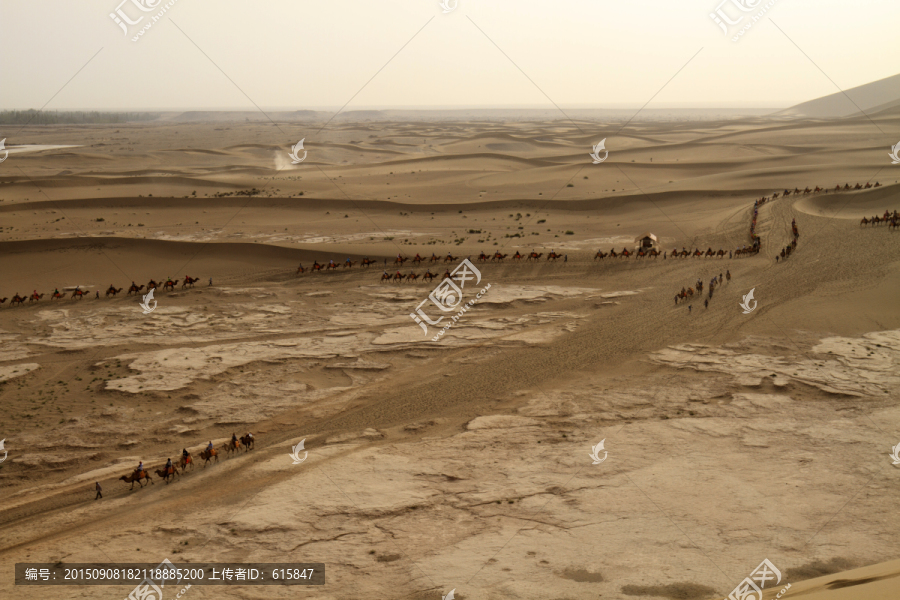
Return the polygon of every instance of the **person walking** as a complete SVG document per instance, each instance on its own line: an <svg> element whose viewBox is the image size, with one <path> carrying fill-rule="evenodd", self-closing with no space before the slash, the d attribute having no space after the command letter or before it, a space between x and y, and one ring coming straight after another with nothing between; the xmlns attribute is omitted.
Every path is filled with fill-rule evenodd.
<svg viewBox="0 0 900 600"><path fill-rule="evenodd" d="M733 251L729 250L729 259L732 259L732 252Z"/></svg>
<svg viewBox="0 0 900 600"><path fill-rule="evenodd" d="M209 280L209 284L207 285L212 286L213 282L211 277Z"/></svg>
<svg viewBox="0 0 900 600"><path fill-rule="evenodd" d="M708 299L704 301L704 305L708 310L708 301L709 303Z"/></svg>
<svg viewBox="0 0 900 600"><path fill-rule="evenodd" d="M99 483L100 482L95 482L95 487L96 493L95 500L98 499L102 498L102 489Z"/></svg>
<svg viewBox="0 0 900 600"><path fill-rule="evenodd" d="M689 305L689 314L691 314L692 310L692 305Z"/></svg>

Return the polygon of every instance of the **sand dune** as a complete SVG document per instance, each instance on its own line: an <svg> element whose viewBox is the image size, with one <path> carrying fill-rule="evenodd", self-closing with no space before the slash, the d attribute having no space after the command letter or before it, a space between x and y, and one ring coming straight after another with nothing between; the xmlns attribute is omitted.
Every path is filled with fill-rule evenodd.
<svg viewBox="0 0 900 600"><path fill-rule="evenodd" d="M9 156L0 173L0 297L67 289L66 299L0 305L0 388L5 408L0 427L8 457L0 466L0 556L6 561L284 561L288 557L326 562L327 586L310 592L318 598L440 597L455 587L458 598L621 598L709 600L726 597L765 557L778 567L785 599L895 598L899 571L892 448L899 442L900 234L885 227L859 227L858 218L900 208L898 185L885 153L856 120L822 121L661 111L615 135L625 110L575 114L576 122L491 111L348 111L314 137L331 112L274 112L282 130L235 113L164 114L158 122L98 127L25 127L32 143L82 146ZM255 449L135 491L117 480L142 460L155 469L172 457L249 432L258 438ZM469 256L481 275L461 290L470 308L455 320L428 298L443 275ZM673 248L734 250L748 244L754 201L763 196L756 227L762 252L741 258L672 258ZM637 235L654 233L667 257L593 260L597 251L635 249ZM180 280L174 291L156 291L149 314L124 289L170 278ZM677 305L676 292L728 272L732 278ZM375 265L299 274L296 267L366 258ZM197 586L189 594L236 598L285 595ZM382 273L436 274L433 282L380 283ZM46 598L40 588L15 588L6 577L0 594ZM791 220L799 226L798 248L785 261L774 258L791 239ZM309 159L292 166L286 152L304 136ZM607 137L608 161L592 165L589 147ZM771 193L818 185L829 192L773 198ZM881 188L833 193L836 184L873 182ZM53 597L81 598L95 591L59 586ZM296 466L287 454L303 439L309 459ZM395 267L397 254L438 260ZM409 316L419 308L434 322L424 328ZM741 306L751 289L758 304L748 314ZM542 254L537 261L513 261L515 252ZM478 261L480 252L507 254L502 260ZM70 299L75 285L90 291L85 300ZM104 499L93 501L93 482L104 486ZM181 288L185 275L200 278L193 288ZM591 456L603 439L602 462ZM889 110L878 124L893 126ZM124 292L106 299L109 285Z"/></svg>

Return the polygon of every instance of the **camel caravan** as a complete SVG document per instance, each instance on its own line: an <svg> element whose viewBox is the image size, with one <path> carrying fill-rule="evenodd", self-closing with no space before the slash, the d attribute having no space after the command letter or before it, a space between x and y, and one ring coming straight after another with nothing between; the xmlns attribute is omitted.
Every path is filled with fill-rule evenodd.
<svg viewBox="0 0 900 600"><path fill-rule="evenodd" d="M255 436L249 432L240 438L233 433L230 441L224 444L218 449L214 447L211 440L205 449L198 453L204 468L211 462L218 462L220 454L237 454L242 451L247 452L253 449L255 445ZM179 461L177 465L169 458L164 466L155 470L156 475L168 484L170 479L174 479L187 473L188 469L193 470L194 466L194 460L192 454L184 447ZM141 461L135 470L130 474L122 476L118 479L131 484L131 490L136 481L140 487L144 487L144 479L153 485L153 480L148 470Z"/></svg>
<svg viewBox="0 0 900 600"><path fill-rule="evenodd" d="M893 229L900 228L900 213L896 210L892 211L886 210L882 216L875 215L870 218L863 217L860 223L860 226L864 226L871 225L875 226L887 223L889 229Z"/></svg>
<svg viewBox="0 0 900 600"><path fill-rule="evenodd" d="M167 278L165 282L152 280L146 285L137 285L132 281L126 295L139 294L146 288L148 291L162 288L163 291L174 291L176 285L182 280ZM80 300L89 295L89 291L83 289L77 285L74 289L70 288L61 292L57 287L50 295L50 300L63 300L70 290L69 299L75 299ZM16 292L9 306L22 305L26 300L31 303L40 301L46 294L39 294L36 289L29 297L20 296ZM117 288L111 284L106 290L105 294L106 298L117 297L125 288ZM191 287L200 280L186 275L180 288L183 290L187 287ZM100 292L96 291L95 299L100 299ZM0 305L6 302L7 298L1 298Z"/></svg>

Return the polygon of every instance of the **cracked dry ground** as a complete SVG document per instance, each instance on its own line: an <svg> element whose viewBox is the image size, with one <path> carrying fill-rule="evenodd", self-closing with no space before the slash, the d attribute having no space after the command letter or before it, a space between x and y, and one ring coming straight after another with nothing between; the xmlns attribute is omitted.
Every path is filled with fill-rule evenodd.
<svg viewBox="0 0 900 600"><path fill-rule="evenodd" d="M574 253L564 265L485 265L482 273L493 289L439 344L426 343L407 315L427 289L365 285L347 276L325 295L308 280L284 279L172 295L145 332L123 318L116 303L102 315L86 307L36 309L7 335L28 352L17 359L40 369L6 374L5 394L34 377L102 379L83 415L20 437L34 450L11 460L0 476L6 492L0 512L4 595L13 593L8 574L16 561L325 562L328 585L322 588L193 587L191 598L436 598L455 588L457 598L713 598L725 596L766 557L778 565L794 593L813 577L877 563L898 555L895 471L886 455L900 426L897 371L900 360L900 310L888 301L900 292L897 261L884 243L842 222L840 239L815 237L802 250L829 268L814 270L798 256L774 269L765 257L723 262L679 261L599 264ZM154 467L176 453L250 429L260 440L255 450L133 492L114 480L141 459ZM733 273L707 310L672 306L672 291L722 268ZM124 597L129 589L54 587L53 598ZM753 286L760 306L748 317L737 304ZM295 466L287 454L303 438L309 459ZM861 579L894 582L896 563ZM588 453L603 439L609 458L595 466ZM797 215L806 229L825 223L817 216ZM47 589L29 588L15 597L45 598ZM96 479L106 488L103 503L91 500ZM779 207L765 207L760 224L769 224Z"/></svg>

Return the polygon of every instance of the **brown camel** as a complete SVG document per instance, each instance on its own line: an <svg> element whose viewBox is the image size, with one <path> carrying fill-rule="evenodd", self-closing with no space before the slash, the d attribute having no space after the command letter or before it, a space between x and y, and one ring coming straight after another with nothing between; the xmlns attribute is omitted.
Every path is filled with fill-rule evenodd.
<svg viewBox="0 0 900 600"><path fill-rule="evenodd" d="M183 473L185 471L188 464L192 470L194 467L194 462L192 456L188 455L188 457L182 456L180 460L180 467Z"/></svg>
<svg viewBox="0 0 900 600"><path fill-rule="evenodd" d="M29 297L29 302L35 302L40 300L45 294L38 294L34 293Z"/></svg>
<svg viewBox="0 0 900 600"><path fill-rule="evenodd" d="M163 478L169 484L169 477L172 477L173 481L176 476L180 475L177 468L173 465L167 469L164 467L155 471L158 477Z"/></svg>
<svg viewBox="0 0 900 600"><path fill-rule="evenodd" d="M217 463L219 459L217 450L213 448L214 449L204 450L199 453L200 457L205 461L203 466L205 467L207 463L209 463L212 458L215 458L215 462Z"/></svg>
<svg viewBox="0 0 900 600"><path fill-rule="evenodd" d="M75 290L72 295L71 298L75 298L82 299L82 298L89 293L83 290Z"/></svg>
<svg viewBox="0 0 900 600"><path fill-rule="evenodd" d="M129 475L122 475L119 479L127 483L131 483L131 488L133 491L133 485L136 480L139 483L140 487L143 487L143 479L147 479L153 485L153 481L149 474L146 470L143 470L139 473L134 473L134 472Z"/></svg>
<svg viewBox="0 0 900 600"><path fill-rule="evenodd" d="M132 284L129 288L127 294L130 295L133 293L138 294L142 291L145 286L144 285L138 286L136 284Z"/></svg>
<svg viewBox="0 0 900 600"><path fill-rule="evenodd" d="M179 281L177 279L173 281L171 280L167 280L167 281L164 285L164 291L168 291L171 286L172 291L174 291L175 287Z"/></svg>
<svg viewBox="0 0 900 600"><path fill-rule="evenodd" d="M242 443L245 450L246 451L252 450L255 444L255 438L254 438L248 434L240 438L241 443Z"/></svg>
<svg viewBox="0 0 900 600"><path fill-rule="evenodd" d="M115 297L116 295L122 291L122 287L117 289L111 286L106 292L106 296L108 297L111 295Z"/></svg>

